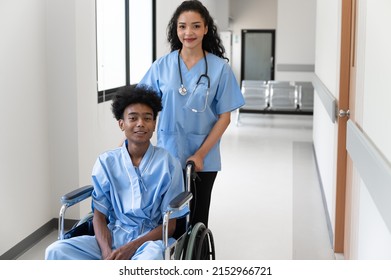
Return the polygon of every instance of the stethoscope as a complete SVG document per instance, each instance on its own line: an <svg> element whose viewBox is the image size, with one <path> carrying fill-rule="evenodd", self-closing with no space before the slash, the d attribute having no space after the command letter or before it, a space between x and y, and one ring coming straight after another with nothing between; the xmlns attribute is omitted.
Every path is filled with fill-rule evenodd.
<svg viewBox="0 0 391 280"><path fill-rule="evenodd" d="M183 80L181 71L180 58L180 49L178 52L178 69L180 77L180 80L181 84L178 90L181 95L184 96L187 94L187 90L185 86L183 84ZM208 83L208 92L210 88L210 79L208 75L207 76L208 69L208 65L204 49L203 51L203 56L205 63L205 73L201 75L197 81L196 86L196 88L203 77L207 79Z"/></svg>

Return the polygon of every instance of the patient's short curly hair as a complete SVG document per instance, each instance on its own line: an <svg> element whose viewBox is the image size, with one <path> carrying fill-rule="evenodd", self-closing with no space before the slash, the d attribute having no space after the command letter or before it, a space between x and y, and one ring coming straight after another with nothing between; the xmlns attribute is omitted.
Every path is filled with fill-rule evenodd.
<svg viewBox="0 0 391 280"><path fill-rule="evenodd" d="M148 106L153 110L153 117L155 121L160 110L162 110L162 106L161 99L155 90L145 85L131 85L122 87L116 92L112 100L112 110L114 117L118 120L123 119L123 114L127 106L134 104L144 104Z"/></svg>

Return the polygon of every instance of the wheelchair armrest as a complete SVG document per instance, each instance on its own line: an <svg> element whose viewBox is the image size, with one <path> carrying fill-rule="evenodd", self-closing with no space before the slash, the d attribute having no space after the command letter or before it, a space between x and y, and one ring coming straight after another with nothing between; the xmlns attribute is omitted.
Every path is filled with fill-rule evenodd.
<svg viewBox="0 0 391 280"><path fill-rule="evenodd" d="M179 194L173 199L172 199L169 205L171 211L176 211L180 210L191 200L193 196L191 192L183 192Z"/></svg>
<svg viewBox="0 0 391 280"><path fill-rule="evenodd" d="M165 250L165 259L170 259L170 250L168 244L168 227L170 216L173 212L181 210L187 205L193 197L192 193L187 191L186 191L179 194L174 198L171 201L168 208L168 211L166 211L163 217L162 232L162 238ZM188 227L189 221L189 216L187 212L186 219L186 228Z"/></svg>
<svg viewBox="0 0 391 280"><path fill-rule="evenodd" d="M91 185L87 185L83 187L81 187L66 194L61 197L61 202L69 207L91 196L93 190L93 186Z"/></svg>
<svg viewBox="0 0 391 280"><path fill-rule="evenodd" d="M86 185L68 193L62 196L61 199L62 206L60 210L59 217L59 223L58 228L59 230L58 239L64 239L64 227L65 213L68 207L80 202L91 196L93 190L93 186L91 185Z"/></svg>

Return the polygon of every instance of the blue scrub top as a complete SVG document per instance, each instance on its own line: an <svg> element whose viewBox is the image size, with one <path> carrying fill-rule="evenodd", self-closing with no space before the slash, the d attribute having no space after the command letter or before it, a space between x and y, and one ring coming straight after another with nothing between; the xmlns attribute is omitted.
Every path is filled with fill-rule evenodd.
<svg viewBox="0 0 391 280"><path fill-rule="evenodd" d="M209 94L207 94L207 79L202 78L197 88L197 81L205 72L206 65L204 59L199 60L189 71L181 58L180 59L183 84L187 90L187 94L183 96L178 91L181 84L178 63L178 51L173 51L154 62L139 84L146 84L161 94L163 109L159 117L157 134L158 138L158 146L163 147L180 160L183 169L185 168L186 160L197 151L217 121L220 114L232 111L244 105L244 99L232 70L226 61L210 53L206 55L208 66L208 75L210 79L210 85ZM221 171L220 139L204 158L204 171Z"/></svg>

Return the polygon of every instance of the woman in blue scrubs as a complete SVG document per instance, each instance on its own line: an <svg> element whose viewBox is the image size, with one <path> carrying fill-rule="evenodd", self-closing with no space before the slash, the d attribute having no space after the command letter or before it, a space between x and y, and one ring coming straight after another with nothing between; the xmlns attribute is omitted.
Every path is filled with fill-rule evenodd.
<svg viewBox="0 0 391 280"><path fill-rule="evenodd" d="M153 87L160 95L162 99L163 109L160 115L158 125L158 141L157 145L165 148L173 155L179 159L184 169L187 161L192 160L195 164L195 169L198 173L200 180L196 181L193 191L195 195L192 205L192 224L202 221L207 227L212 189L217 173L221 169L220 140L230 122L231 112L244 105L244 100L236 79L228 63L228 59L224 55L225 50L222 44L212 17L200 1L184 1L175 11L168 25L168 41L171 46L171 52L156 60L143 78L139 84L146 84Z"/></svg>

